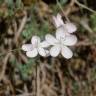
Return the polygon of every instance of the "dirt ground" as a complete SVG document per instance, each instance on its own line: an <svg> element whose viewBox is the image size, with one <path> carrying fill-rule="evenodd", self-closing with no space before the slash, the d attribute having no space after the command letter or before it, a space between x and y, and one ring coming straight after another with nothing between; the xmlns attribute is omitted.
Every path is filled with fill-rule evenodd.
<svg viewBox="0 0 96 96"><path fill-rule="evenodd" d="M96 0L41 0L0 0L0 96L96 96L96 10ZM52 16L57 14L58 13L62 14L63 20L66 20L66 17L70 19L71 22L75 23L78 29L77 30L74 34L77 36L78 40L77 44L71 48L74 54L74 56L70 59L68 60L62 57L61 55L55 58L50 57L44 58L39 56L36 58L28 58L25 53L21 49L22 44L29 43L31 39L31 38L34 34L39 35L42 39L46 33L50 33L53 34L55 29L52 23Z"/></svg>

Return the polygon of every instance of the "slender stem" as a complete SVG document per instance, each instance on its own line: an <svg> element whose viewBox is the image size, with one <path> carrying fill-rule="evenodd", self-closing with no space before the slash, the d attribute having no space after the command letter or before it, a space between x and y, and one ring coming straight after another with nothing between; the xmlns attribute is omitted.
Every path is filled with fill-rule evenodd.
<svg viewBox="0 0 96 96"><path fill-rule="evenodd" d="M39 75L40 71L38 66L37 71L37 81L36 79L37 83L37 96L41 96L40 93L40 79Z"/></svg>
<svg viewBox="0 0 96 96"><path fill-rule="evenodd" d="M60 3L58 0L56 0L57 4L61 10L65 17L67 21L70 21L68 17L66 16Z"/></svg>
<svg viewBox="0 0 96 96"><path fill-rule="evenodd" d="M38 86L38 74L39 76L38 72L39 68L38 70L38 64L36 64L36 96L39 96L38 89L39 89Z"/></svg>
<svg viewBox="0 0 96 96"><path fill-rule="evenodd" d="M37 63L36 66L36 80L35 81L36 91L35 95L37 95Z"/></svg>
<svg viewBox="0 0 96 96"><path fill-rule="evenodd" d="M5 53L1 53L0 56L0 57L9 53L14 52L18 50L21 50L21 48L19 48L17 49L10 50L6 53L5 51Z"/></svg>
<svg viewBox="0 0 96 96"><path fill-rule="evenodd" d="M75 3L79 6L90 11L91 12L96 14L96 11L92 10L94 9L89 8L86 6L82 4L76 0L75 1Z"/></svg>

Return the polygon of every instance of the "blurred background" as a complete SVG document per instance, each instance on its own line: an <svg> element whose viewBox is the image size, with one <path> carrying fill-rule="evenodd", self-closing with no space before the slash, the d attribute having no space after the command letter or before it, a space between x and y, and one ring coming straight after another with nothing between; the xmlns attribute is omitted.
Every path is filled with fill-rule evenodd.
<svg viewBox="0 0 96 96"><path fill-rule="evenodd" d="M0 96L96 96L96 0L0 0ZM62 16L64 21L66 21L66 17L78 27L77 32L73 33L78 37L78 43L74 46L72 48L74 55L71 59L67 60L61 56L61 55L55 58L50 57L44 58L39 56L35 58L28 58L25 53L21 50L21 46L26 43L30 43L31 41L31 37L34 35L38 35L43 40L44 38L46 33L54 34L56 29L55 28L52 21L52 16L56 16L59 12Z"/></svg>

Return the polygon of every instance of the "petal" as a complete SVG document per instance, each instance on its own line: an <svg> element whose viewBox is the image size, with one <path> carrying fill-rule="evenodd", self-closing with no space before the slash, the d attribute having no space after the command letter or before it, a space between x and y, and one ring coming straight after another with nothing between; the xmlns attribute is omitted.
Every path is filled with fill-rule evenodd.
<svg viewBox="0 0 96 96"><path fill-rule="evenodd" d="M56 37L59 41L61 38L65 38L66 32L67 32L65 28L64 30L64 27L59 27L56 31Z"/></svg>
<svg viewBox="0 0 96 96"><path fill-rule="evenodd" d="M50 50L50 55L53 57L55 57L59 55L61 49L59 45L57 45L53 46Z"/></svg>
<svg viewBox="0 0 96 96"><path fill-rule="evenodd" d="M32 44L25 44L23 45L22 46L22 50L26 51L30 51L33 50Z"/></svg>
<svg viewBox="0 0 96 96"><path fill-rule="evenodd" d="M44 41L40 43L40 47L41 47L45 48L50 46L50 44L46 41Z"/></svg>
<svg viewBox="0 0 96 96"><path fill-rule="evenodd" d="M66 28L69 33L72 33L76 31L77 29L77 28L73 23L67 22L65 25Z"/></svg>
<svg viewBox="0 0 96 96"><path fill-rule="evenodd" d="M36 36L33 36L31 40L32 45L36 45L40 43L40 37Z"/></svg>
<svg viewBox="0 0 96 96"><path fill-rule="evenodd" d="M59 12L57 15L57 19L61 19L62 17Z"/></svg>
<svg viewBox="0 0 96 96"><path fill-rule="evenodd" d="M51 45L55 45L58 41L57 42L56 38L49 34L48 33L45 37L46 41Z"/></svg>
<svg viewBox="0 0 96 96"><path fill-rule="evenodd" d="M76 44L77 42L77 37L74 35L68 35L70 36L66 36L65 39L61 39L64 40L62 42L64 45L71 46Z"/></svg>
<svg viewBox="0 0 96 96"><path fill-rule="evenodd" d="M59 26L57 19L54 15L53 18L53 23L56 28L60 27Z"/></svg>
<svg viewBox="0 0 96 96"><path fill-rule="evenodd" d="M31 58L36 57L38 54L38 52L36 48L34 50L26 52L26 55Z"/></svg>
<svg viewBox="0 0 96 96"><path fill-rule="evenodd" d="M53 18L55 27L57 28L63 25L64 24L62 18L63 17L59 14L57 14L56 18L54 15Z"/></svg>
<svg viewBox="0 0 96 96"><path fill-rule="evenodd" d="M57 19L59 23L60 27L62 25L64 25L64 23L62 19L62 17L58 12L57 17Z"/></svg>
<svg viewBox="0 0 96 96"><path fill-rule="evenodd" d="M38 48L38 53L42 56L44 57L49 56L49 51L42 48Z"/></svg>
<svg viewBox="0 0 96 96"><path fill-rule="evenodd" d="M63 57L64 56L66 59L70 59L73 55L73 53L68 47L64 46L63 45L61 53Z"/></svg>

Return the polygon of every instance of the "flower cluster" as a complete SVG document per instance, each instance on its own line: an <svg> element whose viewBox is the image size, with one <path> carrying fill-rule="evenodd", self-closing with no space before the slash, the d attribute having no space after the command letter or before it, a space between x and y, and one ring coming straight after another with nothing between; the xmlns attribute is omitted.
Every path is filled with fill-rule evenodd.
<svg viewBox="0 0 96 96"><path fill-rule="evenodd" d="M51 34L47 34L45 37L45 40L41 42L40 38L37 36L33 36L31 40L31 44L25 44L22 46L22 50L26 51L26 55L29 57L36 57L38 54L44 57L51 55L52 57L56 57L57 56L61 53L61 55L67 59L71 58L73 56L73 52L71 51L69 47L75 45L77 41L77 37L75 35L71 34L77 30L77 29L75 25L73 23L69 22L64 23L60 14L57 14L56 18L54 15L53 18L54 24L56 28L56 33L55 35L57 36L52 36Z"/></svg>

